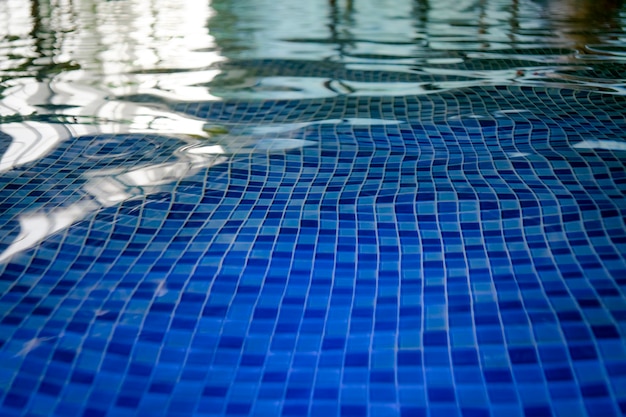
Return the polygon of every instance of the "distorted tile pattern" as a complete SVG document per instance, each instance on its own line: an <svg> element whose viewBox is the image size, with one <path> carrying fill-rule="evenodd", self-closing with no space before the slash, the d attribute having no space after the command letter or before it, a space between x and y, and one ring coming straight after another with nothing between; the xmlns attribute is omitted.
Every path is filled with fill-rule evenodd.
<svg viewBox="0 0 626 417"><path fill-rule="evenodd" d="M510 86L471 88L433 95L389 97L335 97L331 99L170 103L171 109L224 126L223 141L249 140L256 151L224 153L217 161L211 150L190 156L187 143L174 136L115 135L72 138L43 158L0 176L0 250L7 252L29 226L32 233L46 220L73 219L8 257L0 267L0 408L2 416L216 416L220 415L349 416L620 416L626 409L626 97L574 90Z"/></svg>

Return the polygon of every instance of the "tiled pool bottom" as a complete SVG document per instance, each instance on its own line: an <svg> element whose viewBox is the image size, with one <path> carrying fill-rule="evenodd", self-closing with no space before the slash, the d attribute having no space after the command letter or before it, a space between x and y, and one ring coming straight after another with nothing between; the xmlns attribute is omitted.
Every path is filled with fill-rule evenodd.
<svg viewBox="0 0 626 417"><path fill-rule="evenodd" d="M518 87L476 87L443 94L389 98L349 97L313 100L171 104L171 110L200 117L248 139L248 146L236 152L218 153L213 145L191 145L176 138L139 135L104 135L69 139L42 159L2 174L0 226L4 264L0 267L0 416L412 416L618 416L626 414L626 119L626 97L585 91ZM262 135L244 135L257 124Z"/></svg>

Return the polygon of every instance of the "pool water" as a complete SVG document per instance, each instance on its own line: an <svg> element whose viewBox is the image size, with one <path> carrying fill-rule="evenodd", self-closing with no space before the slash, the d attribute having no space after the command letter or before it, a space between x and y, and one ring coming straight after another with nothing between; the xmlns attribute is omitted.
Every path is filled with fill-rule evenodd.
<svg viewBox="0 0 626 417"><path fill-rule="evenodd" d="M247 416L464 417L625 416L626 405L626 5L620 1L556 0L345 0L296 2L281 0L179 2L172 0L5 0L0 3L0 415L4 417Z"/></svg>

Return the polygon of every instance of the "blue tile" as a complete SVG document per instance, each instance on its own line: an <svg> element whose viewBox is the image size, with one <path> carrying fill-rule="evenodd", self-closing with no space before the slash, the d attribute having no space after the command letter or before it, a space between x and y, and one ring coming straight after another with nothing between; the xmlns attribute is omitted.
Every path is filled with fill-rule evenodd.
<svg viewBox="0 0 626 417"><path fill-rule="evenodd" d="M238 154L127 201L102 208L0 265L1 357L0 412L9 416L45 415L41 403L62 416L304 415L337 416L606 416L626 414L626 395L620 387L626 375L625 321L626 228L623 221L626 174L622 150L575 148L584 139L621 142L624 129L622 95L506 82L498 86L483 85L421 95L379 96L350 95L306 100L236 100L162 103L180 114L229 125L232 131L306 123L284 134L290 139L307 139L315 145L299 149ZM127 172L138 166L160 166L180 160L186 142L154 134L114 134L71 137L36 162L1 173L0 251L19 235L19 216L29 209L48 211L85 200L85 173L95 170ZM398 71L353 70L341 62L316 63L292 60L234 61L221 64L224 71L291 73L315 69L334 79L381 81L396 76L419 84L434 76L411 66ZM458 66L488 64L468 54ZM376 119L403 120L401 125L381 125Z"/></svg>

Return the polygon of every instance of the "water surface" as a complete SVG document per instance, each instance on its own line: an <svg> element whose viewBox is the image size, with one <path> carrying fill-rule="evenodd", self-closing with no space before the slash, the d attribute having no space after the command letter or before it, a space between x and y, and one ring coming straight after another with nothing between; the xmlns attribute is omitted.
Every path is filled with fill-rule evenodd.
<svg viewBox="0 0 626 417"><path fill-rule="evenodd" d="M0 408L1 416L303 416L618 416L626 414L626 10L622 1L507 1L347 0L295 2L279 0L184 2L164 0L74 1L4 1L0 2Z"/></svg>

